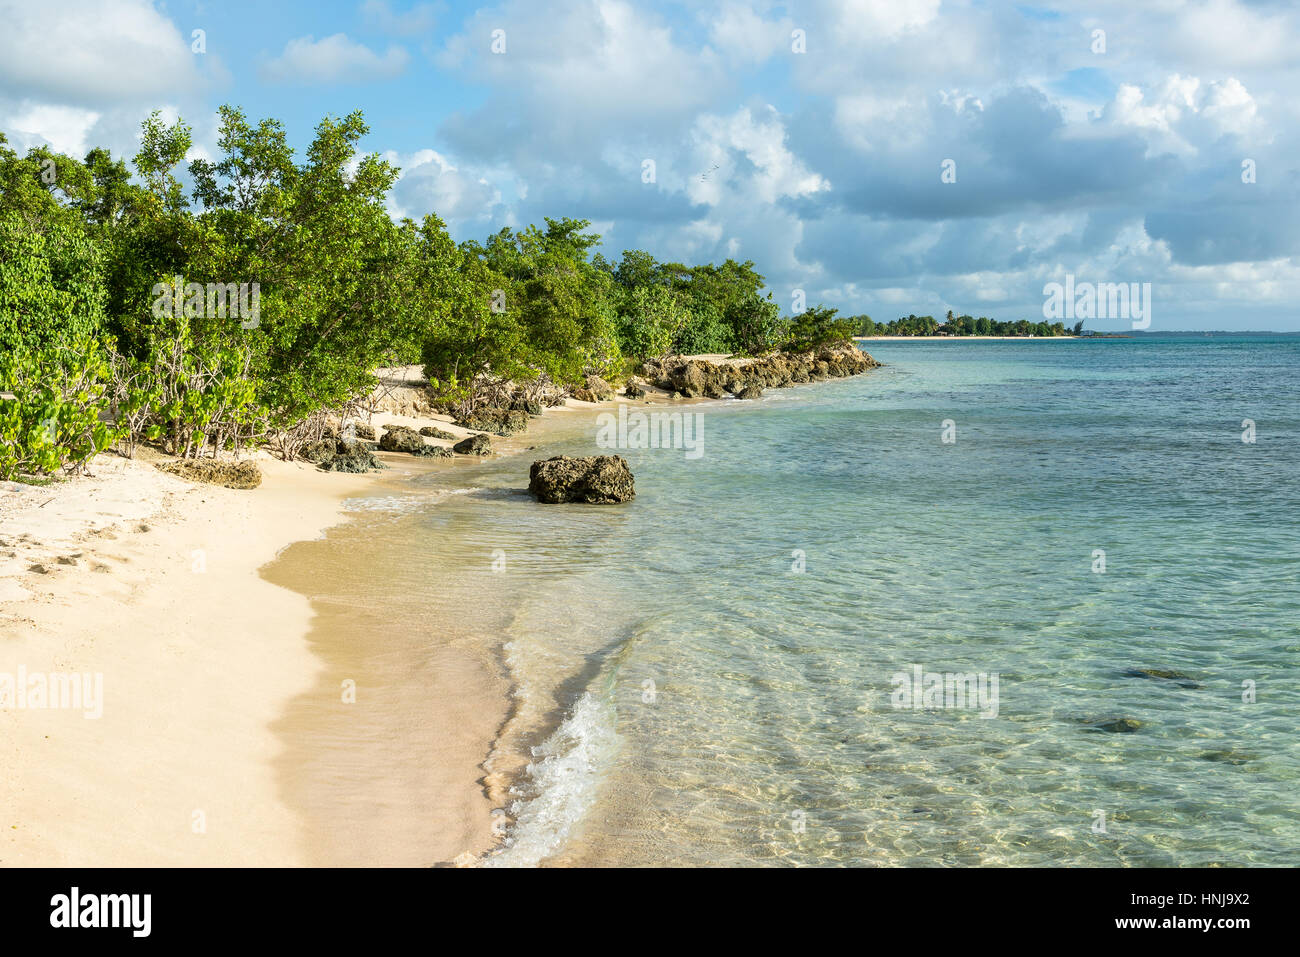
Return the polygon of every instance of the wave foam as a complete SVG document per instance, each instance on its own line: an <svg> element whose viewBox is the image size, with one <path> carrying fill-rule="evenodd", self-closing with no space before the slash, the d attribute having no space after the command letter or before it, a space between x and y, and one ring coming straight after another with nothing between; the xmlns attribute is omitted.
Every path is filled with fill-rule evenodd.
<svg viewBox="0 0 1300 957"><path fill-rule="evenodd" d="M618 740L611 708L585 692L576 703L571 714L543 744L532 749L533 760L526 769L524 783L512 791L522 796L509 806L515 823L501 850L484 861L484 867L534 867L559 849L596 800L602 767L607 767Z"/></svg>

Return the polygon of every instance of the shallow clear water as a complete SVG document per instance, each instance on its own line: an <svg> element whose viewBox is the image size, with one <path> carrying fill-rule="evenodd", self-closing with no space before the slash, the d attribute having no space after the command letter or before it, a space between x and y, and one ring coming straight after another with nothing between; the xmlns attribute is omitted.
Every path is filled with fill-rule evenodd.
<svg viewBox="0 0 1300 957"><path fill-rule="evenodd" d="M514 827L495 864L1175 865L1296 864L1300 841L1300 516L1300 339L1242 339L870 343L886 367L864 376L767 393L758 403L720 402L682 407L702 416L702 456L671 449L622 450L636 474L637 500L621 507L543 506L503 491L443 497L420 514L422 548L439 549L438 529L475 524L462 564L484 602L508 609L504 652L519 699L494 763L525 754L512 768ZM997 700L899 708L897 674L932 673L997 676ZM523 459L481 466L472 481L484 489L520 488ZM595 425L546 452L595 453ZM492 575L469 571L495 554L505 565ZM1256 442L1242 442L1243 418L1256 422ZM1144 676L1135 668L1180 672L1177 679ZM955 425L955 442L943 442L944 419Z"/></svg>

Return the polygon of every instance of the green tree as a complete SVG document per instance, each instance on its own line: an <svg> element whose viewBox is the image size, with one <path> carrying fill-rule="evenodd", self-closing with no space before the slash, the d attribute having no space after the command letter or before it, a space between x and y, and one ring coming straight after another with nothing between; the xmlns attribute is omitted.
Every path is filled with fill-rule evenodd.
<svg viewBox="0 0 1300 957"><path fill-rule="evenodd" d="M790 322L788 332L789 337L784 347L787 351L808 351L822 345L848 340L853 334L853 324L848 318L836 318L837 310L819 304L795 316Z"/></svg>
<svg viewBox="0 0 1300 957"><path fill-rule="evenodd" d="M72 338L83 338L99 331L104 319L104 281L102 252L77 224L57 218L41 227L32 226L16 211L0 213L0 351L32 350Z"/></svg>
<svg viewBox="0 0 1300 957"><path fill-rule="evenodd" d="M641 285L634 288L628 297L626 305L619 317L619 343L623 354L636 357L659 357L669 352L691 317L680 301L677 293L664 285Z"/></svg>

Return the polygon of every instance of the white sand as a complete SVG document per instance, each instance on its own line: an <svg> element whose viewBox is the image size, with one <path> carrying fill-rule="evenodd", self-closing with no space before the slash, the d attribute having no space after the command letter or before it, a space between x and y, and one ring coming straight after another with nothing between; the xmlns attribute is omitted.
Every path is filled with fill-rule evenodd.
<svg viewBox="0 0 1300 957"><path fill-rule="evenodd" d="M5 773L0 780L0 864L84 866L296 864L298 820L281 801L271 763L279 747L268 727L289 697L309 687L318 667L304 639L311 615L307 599L262 581L255 571L288 542L316 535L338 519L340 498L364 486L368 477L320 473L311 466L262 460L264 485L251 491L194 485L164 474L146 463L102 455L93 465L94 476L49 487L6 485L0 490L0 594L9 601L0 602L0 674L67 672L102 674L102 718L86 718L81 710L0 707Z"/></svg>

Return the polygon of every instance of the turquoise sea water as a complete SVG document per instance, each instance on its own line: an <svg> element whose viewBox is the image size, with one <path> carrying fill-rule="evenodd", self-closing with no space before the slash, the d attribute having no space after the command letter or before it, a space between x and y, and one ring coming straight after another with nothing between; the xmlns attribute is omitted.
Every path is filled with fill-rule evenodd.
<svg viewBox="0 0 1300 957"><path fill-rule="evenodd" d="M486 464L471 479L481 491L441 498L419 517L425 548L438 549L440 530L477 523L458 565L478 579L480 600L509 609L501 640L517 693L517 714L500 747L525 752L531 764L515 783L507 845L491 864L1030 865L1295 865L1300 859L1300 338L1215 338L1184 340L869 343L884 368L852 379L768 392L761 401L699 403L703 455L670 449L620 450L636 472L637 500L621 507L539 506L519 494L521 461ZM896 674L928 673L997 676L997 707L898 707ZM546 452L596 452L594 426ZM469 570L494 552L506 562L495 576ZM1255 422L1255 442L1242 442L1245 418ZM1147 677L1139 668L1181 673L1182 678ZM466 479L424 478L431 488Z"/></svg>

